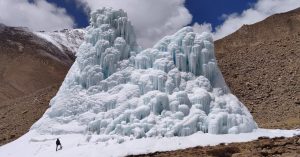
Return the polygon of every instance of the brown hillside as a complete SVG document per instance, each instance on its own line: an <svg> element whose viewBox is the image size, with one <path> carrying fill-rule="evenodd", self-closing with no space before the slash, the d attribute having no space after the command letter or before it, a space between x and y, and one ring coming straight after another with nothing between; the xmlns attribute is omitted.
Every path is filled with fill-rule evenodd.
<svg viewBox="0 0 300 157"><path fill-rule="evenodd" d="M56 47L50 43L38 37L32 33L22 28L7 27L3 25L0 25L0 144L16 138L27 132L30 127L44 112L48 106L50 98L54 96L59 86L63 80L67 71L74 60L74 56L69 52L62 52ZM44 100L41 105L38 100Z"/></svg>
<svg viewBox="0 0 300 157"><path fill-rule="evenodd" d="M215 48L219 66L226 81L232 91L249 109L260 127L269 128L300 128L300 8L289 12L274 15L256 24L244 26L234 33L222 39L215 42Z"/></svg>

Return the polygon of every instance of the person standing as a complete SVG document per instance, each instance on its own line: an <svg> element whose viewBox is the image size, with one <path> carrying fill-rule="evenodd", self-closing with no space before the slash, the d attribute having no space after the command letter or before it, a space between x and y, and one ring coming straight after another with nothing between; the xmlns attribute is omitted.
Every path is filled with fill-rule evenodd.
<svg viewBox="0 0 300 157"><path fill-rule="evenodd" d="M56 144L56 151L63 149L62 148L62 146L60 141L57 137ZM59 148L58 149L58 147L59 147Z"/></svg>

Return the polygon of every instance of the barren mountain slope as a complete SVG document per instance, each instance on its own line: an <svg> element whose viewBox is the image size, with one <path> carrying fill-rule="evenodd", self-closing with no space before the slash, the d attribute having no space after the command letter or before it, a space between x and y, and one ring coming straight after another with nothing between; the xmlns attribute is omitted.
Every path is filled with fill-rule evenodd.
<svg viewBox="0 0 300 157"><path fill-rule="evenodd" d="M58 84L49 86L49 87L41 89L33 93L20 97L13 99L7 101L1 102L0 111L0 145L4 144L16 139L21 136L25 134L32 125L35 122L42 116L49 105L49 101L54 97L61 83Z"/></svg>
<svg viewBox="0 0 300 157"><path fill-rule="evenodd" d="M40 38L23 28L17 28L1 25L0 28L0 117L0 143L3 143L20 136L26 132L30 127L44 112L48 105L50 98L54 96L59 86L63 80L70 66L74 60L74 56L72 52L65 51L63 52L59 50L56 46L45 40ZM42 106L34 99L40 99L44 101Z"/></svg>
<svg viewBox="0 0 300 157"><path fill-rule="evenodd" d="M224 77L231 90L249 109L260 127L269 128L300 128L300 9L295 10L285 13L274 15L261 22L251 25L244 26L234 33L222 39L215 42L215 46L218 62Z"/></svg>
<svg viewBox="0 0 300 157"><path fill-rule="evenodd" d="M220 144L216 146L210 146L202 147L200 146L192 148L186 148L188 149L174 151L158 152L148 154L138 155L134 155L131 157L201 157L207 157L205 156L212 157L267 157L299 157L300 151L300 136L297 136L289 138L280 137L269 139L271 138L263 137L253 141L240 143Z"/></svg>

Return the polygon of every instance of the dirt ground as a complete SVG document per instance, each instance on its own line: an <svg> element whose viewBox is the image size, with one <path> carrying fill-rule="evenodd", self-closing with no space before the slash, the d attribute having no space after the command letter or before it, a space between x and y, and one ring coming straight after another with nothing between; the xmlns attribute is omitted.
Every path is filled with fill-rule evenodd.
<svg viewBox="0 0 300 157"><path fill-rule="evenodd" d="M296 137L288 138L280 137L271 139L262 137L254 141L249 142L239 143L221 144L216 146L198 147L190 148L182 150L162 152L158 152L149 154L130 156L128 157L204 157L208 156L213 157L300 157L300 136L294 136Z"/></svg>

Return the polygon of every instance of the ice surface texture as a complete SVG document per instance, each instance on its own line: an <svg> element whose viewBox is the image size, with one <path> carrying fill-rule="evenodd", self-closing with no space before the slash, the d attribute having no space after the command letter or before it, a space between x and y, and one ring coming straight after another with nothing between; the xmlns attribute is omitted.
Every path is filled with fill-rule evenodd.
<svg viewBox="0 0 300 157"><path fill-rule="evenodd" d="M31 129L44 133L58 134L75 133L85 133L112 136L132 136L136 138L159 136L186 136L198 132L218 134L250 132L258 127L246 107L233 95L229 92L215 61L213 40L210 34L206 33L200 34L194 33L191 27L185 27L173 35L163 38L152 48L141 51L136 42L133 28L124 11L104 8L91 14L90 25L87 29L87 33L85 37L85 42L81 45L77 54L77 58L66 77L57 95L51 100L50 107L43 116Z"/></svg>

